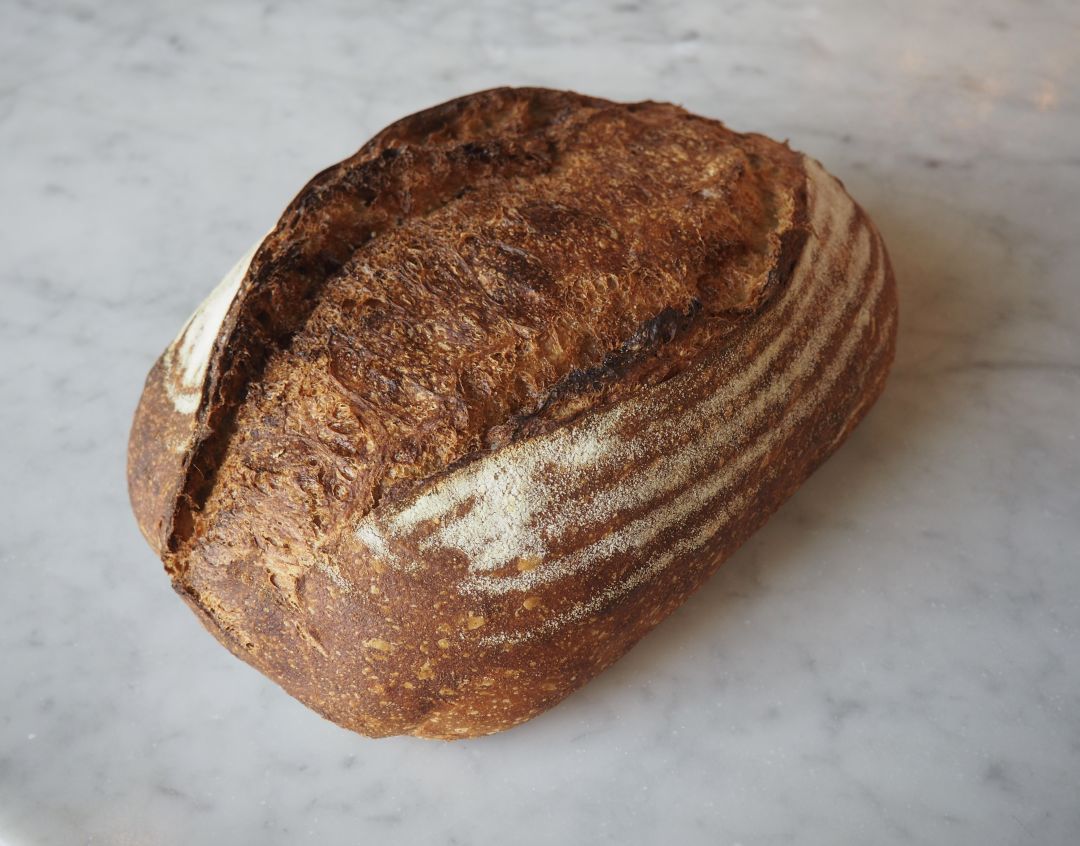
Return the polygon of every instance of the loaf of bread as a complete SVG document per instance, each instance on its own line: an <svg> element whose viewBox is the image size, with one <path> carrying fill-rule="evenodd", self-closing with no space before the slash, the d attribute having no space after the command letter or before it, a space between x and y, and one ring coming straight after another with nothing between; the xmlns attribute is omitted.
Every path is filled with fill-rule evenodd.
<svg viewBox="0 0 1080 846"><path fill-rule="evenodd" d="M498 89L460 98L391 124L349 159L317 175L288 207L274 228L206 300L150 371L131 434L128 473L134 514L177 590L221 643L324 716L362 734L458 738L496 732L542 713L614 662L703 583L847 436L881 392L894 350L897 294L885 247L868 217L817 162L763 136L732 133L721 124L663 103L620 104L558 90Z"/></svg>

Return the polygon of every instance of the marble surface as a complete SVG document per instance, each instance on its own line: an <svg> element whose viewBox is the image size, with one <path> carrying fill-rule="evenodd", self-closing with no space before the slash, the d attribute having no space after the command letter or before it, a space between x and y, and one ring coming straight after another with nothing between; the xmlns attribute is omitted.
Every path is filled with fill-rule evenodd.
<svg viewBox="0 0 1080 846"><path fill-rule="evenodd" d="M6 0L0 8L0 844L686 843L735 844L842 843L1063 844L1080 842L1080 34L1080 7L1070 2L713 2L341 3L100 2ZM217 646L173 593L130 518L123 481L126 431L147 368L196 304L314 171L344 156L391 119L461 93L504 83L571 87L619 99L671 99L740 128L787 138L838 173L883 229L900 281L902 315L898 362L886 395L852 439L706 587L617 666L547 715L504 735L448 745L411 739L363 740L319 719Z"/></svg>

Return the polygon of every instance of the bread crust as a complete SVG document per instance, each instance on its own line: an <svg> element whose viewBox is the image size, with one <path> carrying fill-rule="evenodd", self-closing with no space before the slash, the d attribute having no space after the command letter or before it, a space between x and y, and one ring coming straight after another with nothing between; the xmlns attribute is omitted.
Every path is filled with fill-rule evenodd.
<svg viewBox="0 0 1080 846"><path fill-rule="evenodd" d="M164 561L178 591L221 643L330 720L365 734L459 738L503 730L546 710L608 666L691 594L847 436L882 390L895 345L896 292L885 246L866 215L818 163L760 136L740 135L665 103L620 104L545 89L497 89L453 101L394 123L349 159L317 176L153 366L136 416L129 451L129 487L141 530Z"/></svg>

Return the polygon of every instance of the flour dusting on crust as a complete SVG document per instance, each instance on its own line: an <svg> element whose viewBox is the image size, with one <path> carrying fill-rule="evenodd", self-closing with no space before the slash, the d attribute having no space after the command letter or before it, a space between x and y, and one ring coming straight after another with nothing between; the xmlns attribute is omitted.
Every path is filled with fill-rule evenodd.
<svg viewBox="0 0 1080 846"><path fill-rule="evenodd" d="M737 491L736 484L825 399L846 367L883 289L885 275L881 260L858 294L834 281L836 272L862 279L875 256L875 242L865 223L852 232L856 208L837 182L812 160L806 159L813 234L780 301L759 328L763 342L754 360L708 397L675 411L671 391L635 398L562 429L505 447L443 478L400 509L364 516L354 534L379 559L404 572L416 572L425 553L453 550L466 557L468 574L458 586L462 595L497 596L512 592L534 592L618 555L641 554L666 533L677 532L669 549L583 603L578 603L524 631L488 633L480 639L485 644L510 644L553 632L618 598L684 555L696 552L740 512L756 491ZM800 397L779 426L747 441L756 421L791 395ZM551 554L571 534L592 530L593 540L564 555ZM812 380L824 352L840 332L846 333L830 364ZM815 297L828 305L811 327L806 306ZM725 494L729 498L703 523L699 516ZM417 561L394 551L411 547L422 552ZM625 430L630 419L645 422L628 437ZM595 490L588 486L607 474L614 480ZM738 447L733 460L716 462ZM540 563L515 568L521 561Z"/></svg>

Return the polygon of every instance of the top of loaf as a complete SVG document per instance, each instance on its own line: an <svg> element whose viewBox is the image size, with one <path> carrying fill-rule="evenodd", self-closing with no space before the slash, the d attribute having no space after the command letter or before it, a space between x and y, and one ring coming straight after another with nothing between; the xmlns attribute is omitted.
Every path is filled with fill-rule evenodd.
<svg viewBox="0 0 1080 846"><path fill-rule="evenodd" d="M723 344L724 336L769 300L797 257L803 240L804 173L800 155L760 135L743 135L666 103L621 104L546 89L496 89L456 100L392 124L349 159L318 175L296 198L253 256L222 288L208 313L154 367L133 434L130 478L141 527L180 580L192 548L205 558L256 563L280 581L296 580L299 551L322 548L374 507L485 451L531 436L680 372Z"/></svg>

